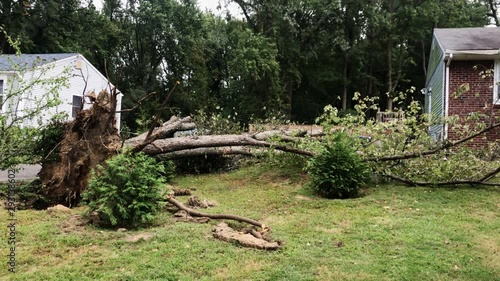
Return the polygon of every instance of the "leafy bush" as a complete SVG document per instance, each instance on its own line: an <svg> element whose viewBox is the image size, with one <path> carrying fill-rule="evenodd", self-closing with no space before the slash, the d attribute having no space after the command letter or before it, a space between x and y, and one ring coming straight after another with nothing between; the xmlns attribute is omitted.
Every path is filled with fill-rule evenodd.
<svg viewBox="0 0 500 281"><path fill-rule="evenodd" d="M239 122L238 113L229 111L229 113L225 113L228 111L216 106L216 111L212 113L208 113L203 110L197 111L193 118L197 126L199 133L203 135L231 134L237 134L242 132L242 124Z"/></svg>
<svg viewBox="0 0 500 281"><path fill-rule="evenodd" d="M83 199L88 202L89 209L88 213L98 212L98 223L105 226L118 226L135 227L152 221L162 199L161 189L165 181L164 175L173 173L165 170L166 165L158 165L154 159L142 153L131 154L129 153L122 153L106 161L104 165L99 165L93 174L86 190L83 195Z"/></svg>
<svg viewBox="0 0 500 281"><path fill-rule="evenodd" d="M325 145L321 152L309 160L307 166L307 170L310 176L312 189L320 195L327 198L352 198L358 196L360 186L368 181L370 177L370 171L368 166L357 153L353 146L354 142L343 133L336 133L333 137L332 141Z"/></svg>

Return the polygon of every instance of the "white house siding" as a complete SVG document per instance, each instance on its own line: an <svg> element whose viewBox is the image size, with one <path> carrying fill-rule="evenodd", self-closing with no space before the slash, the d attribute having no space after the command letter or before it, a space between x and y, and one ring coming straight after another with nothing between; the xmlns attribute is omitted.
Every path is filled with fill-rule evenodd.
<svg viewBox="0 0 500 281"><path fill-rule="evenodd" d="M17 81L13 78L16 77L15 73L9 72L0 72L0 78L3 82L2 101L2 108L0 108L2 114L7 114L8 116L7 122L9 123L20 113L21 103L19 102L20 98L19 96L9 97L12 89L17 87ZM17 113L15 110L13 109L17 109Z"/></svg>
<svg viewBox="0 0 500 281"><path fill-rule="evenodd" d="M50 108L43 112L41 118L42 124L46 124L55 114L65 113L67 116L67 120L72 120L73 99L73 95L81 97L93 91L97 94L106 88L109 92L112 87L104 76L98 71L81 55L76 55L70 57L52 62L38 67L34 70L25 72L19 78L22 84L31 83L38 80L43 79L43 80L67 77L67 81L66 85L59 85L58 89L58 96L61 101L60 105ZM22 95L25 100L21 109L33 108L35 99L40 100L56 85L54 84L43 85L35 83L31 88ZM38 120L34 119L30 120L26 120L23 124L25 126L38 126ZM121 110L121 93L118 97L117 107L117 111ZM84 104L84 109L88 109L91 105L86 97ZM117 127L120 128L120 114L117 112Z"/></svg>
<svg viewBox="0 0 500 281"><path fill-rule="evenodd" d="M9 75L2 73L0 73L0 80L3 81L2 91L4 92L0 93L3 97L3 100L5 100L5 93L7 93L7 89L8 85ZM1 113L2 112L4 111L4 107L2 106L0 109Z"/></svg>

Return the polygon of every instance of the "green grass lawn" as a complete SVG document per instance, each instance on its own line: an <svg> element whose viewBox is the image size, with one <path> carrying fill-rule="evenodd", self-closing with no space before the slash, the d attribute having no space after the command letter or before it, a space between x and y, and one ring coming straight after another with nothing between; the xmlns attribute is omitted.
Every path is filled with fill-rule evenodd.
<svg viewBox="0 0 500 281"><path fill-rule="evenodd" d="M6 263L8 251L6 226L2 228L1 248L3 259L0 280L33 280L482 280L500 280L500 188L463 188L453 189L411 188L394 185L385 185L367 189L363 197L350 200L327 200L314 197L302 188L301 176L287 177L266 167L255 166L224 174L180 177L173 184L181 188L197 187L196 196L217 201L217 205L206 212L238 214L260 220L271 227L273 238L284 241L284 248L270 253L216 240L211 236L216 221L204 224L174 222L171 213L162 212L155 226L135 231L120 232L87 226L63 233L61 226L71 215L83 213L84 208L76 208L69 214L49 214L45 211L26 210L17 212L17 274L8 274ZM153 239L132 243L125 240L127 236L145 232L153 234ZM7 210L0 212L0 221L7 225ZM187 198L179 197L182 202Z"/></svg>

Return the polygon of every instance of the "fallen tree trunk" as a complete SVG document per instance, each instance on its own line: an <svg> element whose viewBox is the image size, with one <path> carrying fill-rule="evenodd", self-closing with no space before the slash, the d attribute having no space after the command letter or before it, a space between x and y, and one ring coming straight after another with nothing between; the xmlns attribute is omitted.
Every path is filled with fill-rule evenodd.
<svg viewBox="0 0 500 281"><path fill-rule="evenodd" d="M154 129L150 137L153 143L153 141L158 139L173 138L175 133L179 131L184 131L196 129L196 125L193 121L191 117L179 118L175 116L172 116L169 121L165 122L160 126ZM136 147L144 143L149 132L146 132L137 136L126 140L124 144L131 147Z"/></svg>
<svg viewBox="0 0 500 281"><path fill-rule="evenodd" d="M307 151L284 145L276 144L261 140L256 139L253 135L245 134L241 135L211 135L205 136L185 137L165 139L158 139L142 148L142 152L148 155L155 155L166 154L178 151L186 150L190 150L202 148L229 147L241 147L245 146L266 148L270 148L306 156L313 156L314 152ZM199 150L200 155L204 155L203 150Z"/></svg>
<svg viewBox="0 0 500 281"><path fill-rule="evenodd" d="M237 155L250 156L250 157L255 155L251 148L247 147L239 146L234 146L230 147L219 147L197 148L189 149L170 152L163 155L167 159L177 159L186 158L197 157L201 155Z"/></svg>

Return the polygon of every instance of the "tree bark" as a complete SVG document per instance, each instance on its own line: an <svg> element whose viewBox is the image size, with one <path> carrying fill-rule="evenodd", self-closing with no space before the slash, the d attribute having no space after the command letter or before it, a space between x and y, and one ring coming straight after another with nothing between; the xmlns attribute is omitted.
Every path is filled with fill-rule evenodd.
<svg viewBox="0 0 500 281"><path fill-rule="evenodd" d="M306 156L314 156L312 152L299 149L289 146L275 144L265 141L256 139L254 135L245 134L241 135L215 135L186 137L163 139L159 139L145 146L141 151L148 155L156 155L165 154L185 150L202 148L239 147L245 146L250 147L272 148L274 149Z"/></svg>
<svg viewBox="0 0 500 281"><path fill-rule="evenodd" d="M191 117L179 118L175 116L172 116L169 121L165 122L161 126L154 129L150 137L151 140L170 138L174 136L175 132L182 131L192 130L196 128L196 124L193 121ZM143 143L146 139L148 132L139 135L135 137L129 139L125 141L125 146L135 147Z"/></svg>

